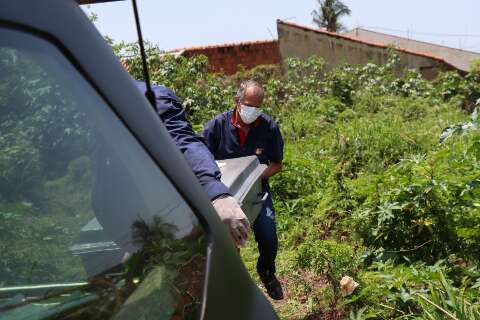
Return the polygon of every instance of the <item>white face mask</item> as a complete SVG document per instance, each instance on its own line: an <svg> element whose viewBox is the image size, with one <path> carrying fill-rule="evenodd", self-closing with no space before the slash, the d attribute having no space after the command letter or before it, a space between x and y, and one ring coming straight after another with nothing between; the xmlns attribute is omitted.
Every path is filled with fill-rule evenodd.
<svg viewBox="0 0 480 320"><path fill-rule="evenodd" d="M250 124L254 122L261 114L262 112L260 108L247 106L242 104L240 104L241 108L240 112L240 116L242 120L245 124Z"/></svg>

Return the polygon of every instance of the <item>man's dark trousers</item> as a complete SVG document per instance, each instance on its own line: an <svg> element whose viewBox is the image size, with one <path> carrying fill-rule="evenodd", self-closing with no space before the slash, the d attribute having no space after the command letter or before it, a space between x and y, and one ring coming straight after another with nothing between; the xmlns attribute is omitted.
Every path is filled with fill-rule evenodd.
<svg viewBox="0 0 480 320"><path fill-rule="evenodd" d="M278 246L278 242L275 224L275 213L271 196L269 192L267 199L264 203L260 213L253 224L253 229L256 241L258 245L259 253L260 254L257 263L257 270L261 278L265 278L270 274L275 273L275 262Z"/></svg>

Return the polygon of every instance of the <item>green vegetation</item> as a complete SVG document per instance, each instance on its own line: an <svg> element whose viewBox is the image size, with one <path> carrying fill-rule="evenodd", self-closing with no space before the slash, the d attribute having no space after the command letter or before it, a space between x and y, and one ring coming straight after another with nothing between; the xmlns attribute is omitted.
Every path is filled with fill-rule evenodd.
<svg viewBox="0 0 480 320"><path fill-rule="evenodd" d="M275 66L262 66L230 76L208 74L206 57L191 58L163 56L158 48L149 47L149 61L154 81L172 88L183 100L190 119L198 129L215 114L233 107L233 99L239 80L253 78L263 83L266 91L264 110L278 121L286 142L284 171L271 181L276 209L280 248L277 263L278 274L286 289L286 300L274 304L282 319L350 318L355 319L479 319L480 291L480 271L478 264L480 248L480 130L474 109L480 105L480 73L475 70L463 77L451 72L443 74L433 82L424 81L417 72L409 70L398 76L398 60L393 53L386 65L342 66L328 72L322 59L312 58L306 61L291 59L286 62L283 73ZM65 122L49 122L48 112L66 100L62 95L41 104L41 98L56 87L46 82L28 84L28 90L19 90L20 86L0 89L33 96L36 104L45 106L30 113L8 107L16 105L14 101L1 101L5 97L17 95L0 95L2 121L0 143L1 255L6 254L10 232L37 239L40 247L54 226L41 215L49 211L52 218L61 211L68 226L84 225L92 214L86 206L90 201L84 190L91 189L90 164L80 153L89 143L85 127L73 126L84 114L65 113ZM116 51L130 57L131 74L138 79L142 77L135 45L114 45ZM344 274L353 277L360 285L349 297L341 297L338 283ZM256 245L253 238L242 252L247 267L255 280ZM56 241L68 243L75 241L68 227L64 229ZM39 281L47 281L51 275L37 270L53 270L50 266L35 266ZM31 225L20 227L16 221L22 215L30 216ZM26 282L31 280L32 270L18 270ZM61 261L51 273L65 272ZM59 209L57 198L71 206ZM22 251L7 253L22 259ZM42 168L47 158L53 167ZM71 138L51 141L51 136ZM70 270L65 277L80 273ZM4 59L9 59L9 53L4 51ZM11 190L12 185L18 186L19 191ZM65 142L78 141L78 145Z"/></svg>
<svg viewBox="0 0 480 320"><path fill-rule="evenodd" d="M452 72L443 74L434 82L426 82L416 71L408 70L398 77L398 58L393 54L386 65L343 66L326 73L323 60L313 57L306 61L291 59L287 61L283 75L276 66L263 66L231 76L206 74L206 58L150 57L155 81L175 88L186 103L191 119L199 129L213 114L233 107L232 98L239 79L252 78L262 82L266 90L264 110L278 121L286 141L285 170L271 181L277 213L277 224L280 241L278 271L288 294L284 302L274 303L281 317L286 319L349 318L356 319L377 318L479 319L480 285L480 270L477 266L480 246L480 151L478 123L472 112L480 101L480 73L472 72L464 77ZM340 296L339 281L343 275L352 276L360 285L350 297ZM256 243L252 240L242 252L246 265L255 279ZM141 78L140 71L135 71L134 76Z"/></svg>
<svg viewBox="0 0 480 320"><path fill-rule="evenodd" d="M472 72L476 72L480 71L480 59L477 59L473 60L470 66L470 71Z"/></svg>

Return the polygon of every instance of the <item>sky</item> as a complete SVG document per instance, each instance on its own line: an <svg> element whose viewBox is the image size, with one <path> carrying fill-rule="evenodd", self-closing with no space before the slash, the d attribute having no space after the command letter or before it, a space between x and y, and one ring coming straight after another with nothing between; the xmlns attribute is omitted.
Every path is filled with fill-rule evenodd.
<svg viewBox="0 0 480 320"><path fill-rule="evenodd" d="M166 51L179 48L272 39L277 38L276 21L278 19L304 25L313 26L311 12L319 6L316 0L247 0L240 1L216 0L193 1L187 0L164 1L159 0L137 0L144 39L151 41ZM480 52L480 0L342 0L352 11L351 15L340 20L349 29L361 27L377 31L472 51ZM87 12L92 12L99 16L95 24L100 32L118 41L131 42L137 40L131 1L121 1L82 7Z"/></svg>

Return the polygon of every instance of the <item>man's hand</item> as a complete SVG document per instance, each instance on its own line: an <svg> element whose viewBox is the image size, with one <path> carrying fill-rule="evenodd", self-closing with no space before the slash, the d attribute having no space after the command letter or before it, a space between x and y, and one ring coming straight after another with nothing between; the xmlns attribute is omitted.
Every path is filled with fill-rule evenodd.
<svg viewBox="0 0 480 320"><path fill-rule="evenodd" d="M282 162L274 163L276 162L270 162L267 168L266 168L262 174L261 178L263 179L267 179L271 177L276 174L282 170L283 166Z"/></svg>
<svg viewBox="0 0 480 320"><path fill-rule="evenodd" d="M216 198L212 203L218 214L223 223L227 226L235 243L239 247L245 245L248 238L248 234L250 229L250 225L248 219L240 207L237 201L231 196Z"/></svg>

